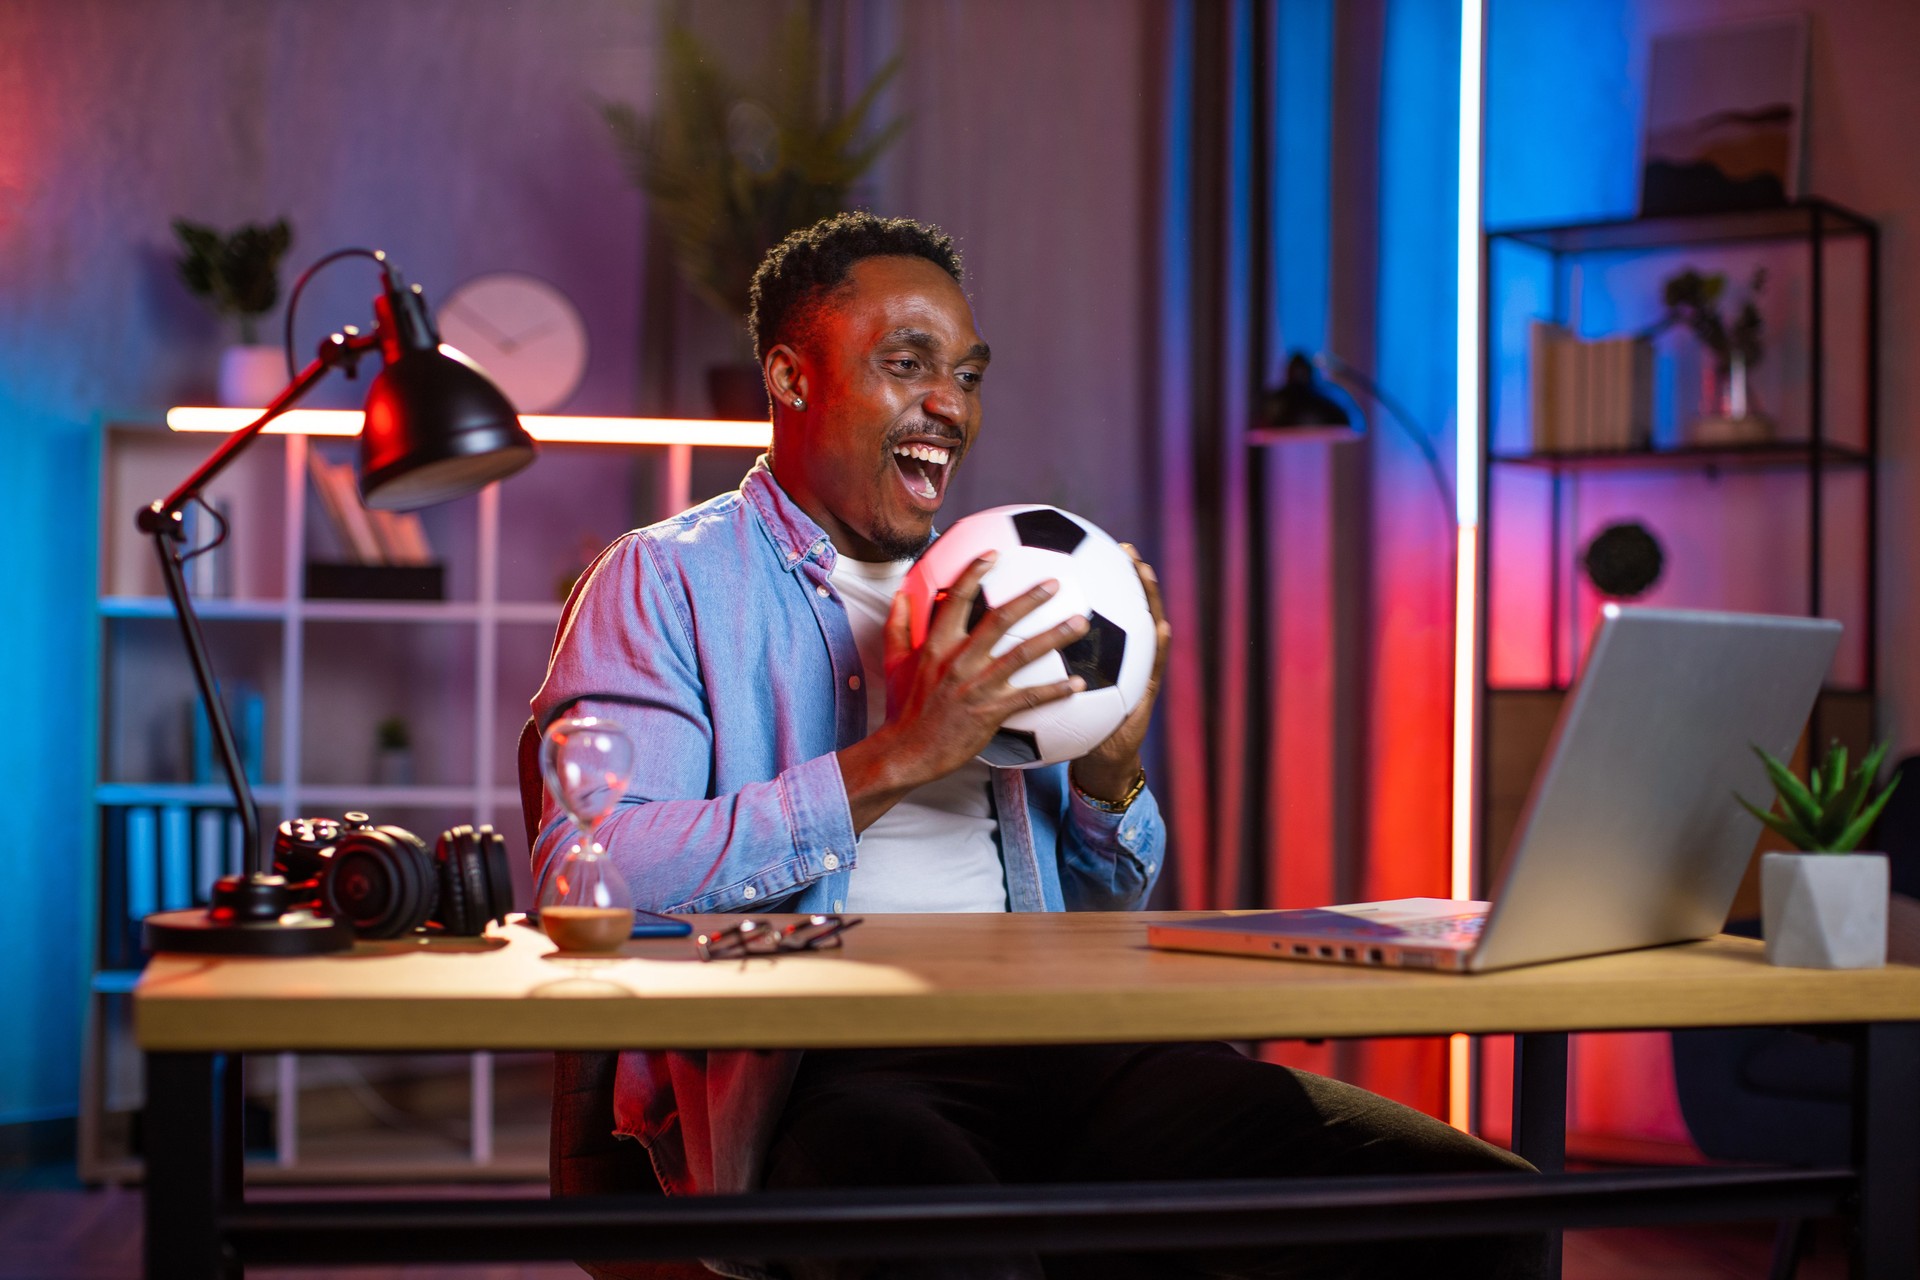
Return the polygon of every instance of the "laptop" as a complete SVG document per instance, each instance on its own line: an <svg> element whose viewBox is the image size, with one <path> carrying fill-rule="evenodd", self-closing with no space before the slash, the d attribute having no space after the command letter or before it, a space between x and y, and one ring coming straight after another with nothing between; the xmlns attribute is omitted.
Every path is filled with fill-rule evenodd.
<svg viewBox="0 0 1920 1280"><path fill-rule="evenodd" d="M1797 742L1839 643L1841 624L1829 620L1605 605L1584 670L1565 703L1516 831L1493 902L1418 898L1207 918L1149 926L1148 943L1157 948L1470 973L1694 940L1722 929L1761 826L1733 800L1736 792L1758 802L1771 786L1753 745L1784 759Z"/></svg>

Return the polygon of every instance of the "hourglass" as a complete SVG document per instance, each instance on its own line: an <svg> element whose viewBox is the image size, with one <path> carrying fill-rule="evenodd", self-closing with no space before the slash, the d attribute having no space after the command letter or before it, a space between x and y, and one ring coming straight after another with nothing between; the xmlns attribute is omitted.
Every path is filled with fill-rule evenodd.
<svg viewBox="0 0 1920 1280"><path fill-rule="evenodd" d="M624 796L634 765L634 745L619 724L594 716L557 721L546 733L541 752L542 775L548 791L572 821L578 837L547 876L540 894L540 920L548 935L562 951L612 951L628 938L634 917L631 890L594 832Z"/></svg>

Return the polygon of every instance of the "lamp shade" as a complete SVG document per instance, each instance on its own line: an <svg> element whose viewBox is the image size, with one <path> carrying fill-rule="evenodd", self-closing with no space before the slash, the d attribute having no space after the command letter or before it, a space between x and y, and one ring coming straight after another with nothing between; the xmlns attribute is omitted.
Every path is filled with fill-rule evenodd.
<svg viewBox="0 0 1920 1280"><path fill-rule="evenodd" d="M1264 426L1277 429L1340 429L1356 431L1355 414L1344 404L1328 392L1316 378L1312 362L1303 354L1296 352L1288 359L1283 384L1267 392L1264 407Z"/></svg>
<svg viewBox="0 0 1920 1280"><path fill-rule="evenodd" d="M475 363L452 347L441 344L419 286L404 286L390 270L383 294L374 300L384 367L369 388L361 437L359 477L362 500L371 509L410 510L463 497L522 469L534 460L538 448L520 424L514 407Z"/></svg>
<svg viewBox="0 0 1920 1280"><path fill-rule="evenodd" d="M360 448L360 490L366 506L377 509L410 510L466 496L529 465L536 456L536 445L522 428L512 405L474 363L450 347L409 350L382 369L369 388Z"/></svg>

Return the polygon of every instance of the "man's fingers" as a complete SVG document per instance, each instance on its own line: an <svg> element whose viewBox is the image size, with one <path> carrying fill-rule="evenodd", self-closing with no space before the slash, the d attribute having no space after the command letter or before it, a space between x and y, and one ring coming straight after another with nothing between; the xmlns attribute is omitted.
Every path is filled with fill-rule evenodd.
<svg viewBox="0 0 1920 1280"><path fill-rule="evenodd" d="M1165 621L1165 611L1156 571L1139 554L1132 544L1121 544L1132 560L1149 606L1151 616L1156 625Z"/></svg>
<svg viewBox="0 0 1920 1280"><path fill-rule="evenodd" d="M1122 543L1122 547L1133 561L1155 625L1156 641L1156 657L1149 683L1149 690L1157 690L1166 665L1171 639L1171 626L1167 619L1156 572L1139 554L1131 543Z"/></svg>
<svg viewBox="0 0 1920 1280"><path fill-rule="evenodd" d="M988 551L972 562L962 574L947 588L936 593L934 610L929 624L929 637L951 642L963 641L967 632L966 621L980 583L997 557L995 552Z"/></svg>
<svg viewBox="0 0 1920 1280"><path fill-rule="evenodd" d="M983 678L989 681L1004 681L1036 659L1051 651L1058 650L1087 633L1090 623L1084 615L1076 615L1049 629L1027 638L995 658L983 671Z"/></svg>
<svg viewBox="0 0 1920 1280"><path fill-rule="evenodd" d="M1065 699L1085 689L1086 685L1084 678L1076 676L1068 680L1044 685L1012 688L996 703L997 719L1003 721L1009 716Z"/></svg>
<svg viewBox="0 0 1920 1280"><path fill-rule="evenodd" d="M897 593L892 600L884 626L884 651L891 660L911 649L911 612L907 594Z"/></svg>
<svg viewBox="0 0 1920 1280"><path fill-rule="evenodd" d="M1059 592L1059 581L1051 579L1041 583L1002 605L989 611L971 633L970 643L983 658L1003 639L1015 624L1039 608Z"/></svg>

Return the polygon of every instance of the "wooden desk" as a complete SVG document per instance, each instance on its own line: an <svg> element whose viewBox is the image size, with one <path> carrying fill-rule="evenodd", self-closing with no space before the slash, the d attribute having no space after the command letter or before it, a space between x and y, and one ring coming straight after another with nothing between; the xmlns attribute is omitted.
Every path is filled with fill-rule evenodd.
<svg viewBox="0 0 1920 1280"><path fill-rule="evenodd" d="M148 1276L222 1275L223 1258L325 1260L293 1242L405 1246L387 1257L595 1256L592 1244L653 1231L662 1248L745 1249L748 1240L788 1252L911 1219L930 1248L993 1229L1029 1245L1100 1239L1113 1248L1119 1228L1218 1241L1328 1238L1387 1206L1403 1235L1526 1226L1853 1212L1860 1227L1855 1272L1870 1276L1920 1275L1911 1225L1920 1174L1920 968L1841 973L1769 967L1756 943L1734 938L1468 977L1152 951L1144 945L1146 913L871 917L834 953L699 964L687 939L630 943L616 959L560 957L543 936L515 924L480 939L363 944L351 956L285 960L157 956L135 993L137 1038L149 1061ZM839 1197L827 1216L810 1200L804 1215L775 1195L618 1206L541 1226L571 1202L476 1207L468 1219L446 1201L431 1202L438 1235L392 1209L244 1204L237 1144L237 1052L487 1049L744 1048L1350 1037L1485 1032L1518 1032L1515 1147L1547 1171L1562 1167L1566 1031L1808 1023L1857 1030L1857 1157L1851 1169L1800 1172L1696 1170L1525 1179L1475 1191L1476 1178L1436 1184L1393 1179L1150 1188L1136 1195L1105 1187L994 1195Z"/></svg>

